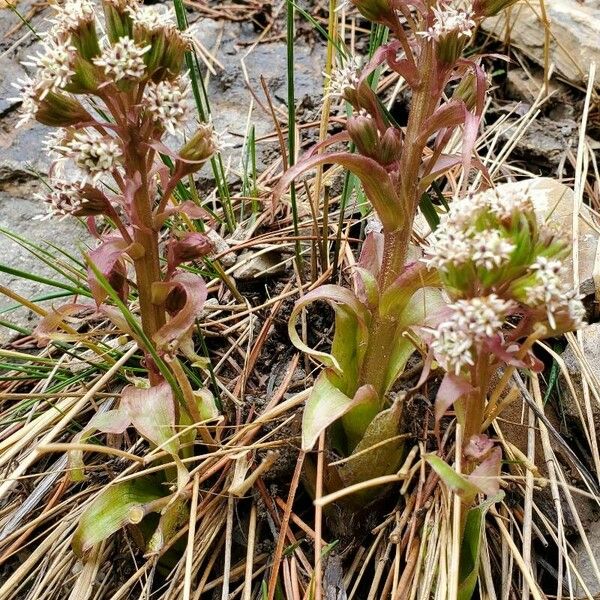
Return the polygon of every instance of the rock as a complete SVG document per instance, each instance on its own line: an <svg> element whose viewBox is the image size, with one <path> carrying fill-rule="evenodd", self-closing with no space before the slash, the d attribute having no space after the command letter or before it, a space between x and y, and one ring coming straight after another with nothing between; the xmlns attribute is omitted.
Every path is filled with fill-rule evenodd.
<svg viewBox="0 0 600 600"><path fill-rule="evenodd" d="M219 258L221 264L226 268L232 267L236 262L236 256L234 252L228 252L230 250L230 246L226 240L216 231L212 229L207 229L206 234L214 246L214 254L217 255L227 252L227 253Z"/></svg>
<svg viewBox="0 0 600 600"><path fill-rule="evenodd" d="M547 0L545 4L547 15L551 23L550 52L550 62L555 64L557 71L567 79L577 84L584 84L587 78L589 66L593 61L600 66L600 46L598 42L600 35L600 7L597 2L581 3L576 0ZM501 39L506 39L507 25L510 32L510 43L519 48L528 56L542 66L544 61L545 28L539 16L540 12L538 4L518 3L509 12L484 20L483 29ZM596 83L600 83L600 68L596 73Z"/></svg>
<svg viewBox="0 0 600 600"><path fill-rule="evenodd" d="M259 254L255 252L245 252L240 255L238 259L236 268L233 273L233 277L237 280L242 281L251 281L260 278L271 277L286 271L286 264L282 262L282 257L280 253L276 251L270 251Z"/></svg>
<svg viewBox="0 0 600 600"><path fill-rule="evenodd" d="M95 244L86 229L81 223L74 219L39 221L32 221L33 217L45 212L38 201L0 193L0 227L32 241L42 247L47 248L46 241L56 244L76 257L80 257L79 244ZM2 250L1 262L14 269L64 282L65 278L17 243L7 238L0 231L0 246ZM31 299L53 292L59 291L54 287L15 276L2 273L0 277L2 284L22 296ZM0 294L0 318L23 328L31 329L37 325L38 317L27 309L21 308L8 312L3 312L16 303ZM17 334L11 329L0 326L0 345L5 344ZM60 298L40 303L44 308L54 303L63 304L66 299ZM54 253L64 261L68 260L50 247L46 249Z"/></svg>
<svg viewBox="0 0 600 600"><path fill-rule="evenodd" d="M570 345L561 353L577 398L573 398L568 383L561 374L559 381L562 391L561 404L565 417L575 421L580 421L580 412L586 414L585 403L583 392L583 382L582 367L573 348ZM585 367L595 375L600 377L600 323L593 323L581 329L582 345L581 349L585 360ZM597 437L600 442L600 407L593 397L590 402Z"/></svg>
<svg viewBox="0 0 600 600"><path fill-rule="evenodd" d="M537 99L544 86L543 73L537 70L534 72L527 72L523 69L517 68L509 68L507 75L507 90L510 96L524 101L531 105ZM566 87L553 80L552 79L549 83L549 93L556 93L566 92Z"/></svg>
<svg viewBox="0 0 600 600"><path fill-rule="evenodd" d="M525 158L529 163L538 162L543 166L553 165L558 166L564 159L567 150L576 146L577 123L569 119L558 121L544 117L540 117L532 122L519 137L514 150L515 155ZM503 129L501 136L507 142L513 135L520 122L515 119L510 119L508 123L514 123Z"/></svg>
<svg viewBox="0 0 600 600"><path fill-rule="evenodd" d="M600 583L591 559L582 541L578 539L573 545L573 555L577 557L575 563L577 569L593 598L600 598ZM600 555L600 521L592 521L586 528L586 534L596 561L598 562ZM576 598L588 598L580 584L577 584Z"/></svg>

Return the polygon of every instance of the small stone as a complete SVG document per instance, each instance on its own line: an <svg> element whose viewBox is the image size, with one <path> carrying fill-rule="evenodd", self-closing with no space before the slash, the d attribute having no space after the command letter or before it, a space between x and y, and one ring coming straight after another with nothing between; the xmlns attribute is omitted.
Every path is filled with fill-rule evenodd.
<svg viewBox="0 0 600 600"><path fill-rule="evenodd" d="M236 257L234 252L230 251L231 247L228 243L219 233L212 229L207 229L206 234L214 246L214 255L219 255L226 252L224 255L219 258L221 265L226 268L232 267L236 262Z"/></svg>
<svg viewBox="0 0 600 600"><path fill-rule="evenodd" d="M280 253L276 251L270 251L259 254L251 252L245 252L241 254L237 262L237 266L233 273L233 277L237 280L242 281L251 281L260 278L266 278L283 273L286 269L286 264L282 261L282 257Z"/></svg>
<svg viewBox="0 0 600 600"><path fill-rule="evenodd" d="M575 0L554 0L545 3L547 15L551 25L550 48L550 63L554 64L558 72L569 80L580 85L586 82L590 65L594 62L600 65L600 46L598 42L600 35L600 8L597 2L582 3ZM520 3L511 8L510 12L505 12L485 20L482 25L483 29L502 40L506 38L507 24L510 34L510 43L520 49L528 56L540 65L544 65L545 27L540 17L540 10L537 4ZM600 82L600 68L596 73L596 83Z"/></svg>
<svg viewBox="0 0 600 600"><path fill-rule="evenodd" d="M561 356L564 362L577 398L572 397L571 389L562 373L559 379L561 390L561 407L566 417L575 421L579 422L581 413L585 414L586 410L583 392L583 382L582 367L574 349L569 344ZM590 370L593 375L600 378L600 323L594 323L580 329L581 345L580 349L583 355L586 369ZM600 407L593 397L590 402L597 438L600 442Z"/></svg>
<svg viewBox="0 0 600 600"><path fill-rule="evenodd" d="M507 90L510 96L524 101L530 104L535 102L544 86L543 74L538 71L529 73L522 69L518 68L508 69L507 78ZM553 80L549 82L548 93L552 93L556 94L567 90L564 86Z"/></svg>
<svg viewBox="0 0 600 600"><path fill-rule="evenodd" d="M557 167L563 162L567 151L575 147L577 134L577 123L569 118L559 121L545 117L540 117L529 125L526 130L520 133L514 149L514 155L523 158L529 163L535 163L543 166L552 165ZM520 125L520 121L516 119L509 119L513 124L505 128L502 132L502 138L508 142L514 135L516 130Z"/></svg>

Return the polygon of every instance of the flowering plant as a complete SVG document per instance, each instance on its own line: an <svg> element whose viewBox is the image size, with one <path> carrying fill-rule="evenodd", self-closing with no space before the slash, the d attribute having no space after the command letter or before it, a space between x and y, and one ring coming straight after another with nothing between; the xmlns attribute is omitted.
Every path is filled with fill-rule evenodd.
<svg viewBox="0 0 600 600"><path fill-rule="evenodd" d="M192 329L208 293L203 278L180 269L180 264L206 256L213 248L203 232L166 233L164 243L160 240L166 219L182 214L194 220L206 215L193 201L177 203L172 195L183 178L199 170L220 148L211 124L201 123L176 152L162 142L166 134L180 135L190 118L189 83L182 69L192 38L178 29L173 10L143 6L135 0L102 0L103 24L97 19L99 9L89 0L68 0L56 10L50 29L42 36L41 51L25 64L36 69L31 78L18 82L23 122L32 119L59 129L49 140L48 147L57 157L47 191L41 195L51 217L86 217L90 232L99 239L99 246L87 254L89 287L100 312L136 339L144 353L149 382L145 390L130 386L124 390L120 408L96 416L78 439L89 437L93 431L121 432L132 423L148 441L165 449L177 464L177 491L182 490L187 480L187 471L179 459L180 441L175 427L203 421L208 413L214 417L214 403L204 391L194 392L176 356L180 352L197 362L191 341ZM73 543L77 551L83 552L130 520L132 503L144 514L153 510L163 511L159 532L164 538L163 523L175 524L173 515L181 514L181 499L166 497L161 486L127 482L105 490L83 517ZM129 312L130 265L133 265L141 323ZM72 452L73 477L82 477L81 455ZM96 220L100 216L114 228L100 235ZM77 168L76 182L64 175L66 162ZM70 305L57 309L59 314L70 314ZM105 303L109 295L121 310Z"/></svg>
<svg viewBox="0 0 600 600"><path fill-rule="evenodd" d="M323 430L341 418L341 426L331 433L333 446L343 454L360 453L367 442L370 446L380 441L374 431L382 432L380 413L397 422L401 410L385 411L388 395L414 348L405 335L410 326L420 322L440 304L439 274L408 253L413 221L422 197L434 181L450 169L462 164L467 175L471 165L484 169L473 154L487 83L486 75L477 58L464 59L463 52L480 20L495 10L488 1L457 6L444 0L435 5L394 0L353 0L354 6L368 19L388 27L394 39L377 50L368 64L362 69L351 59L329 81L329 94L342 98L354 108L344 131L315 146L303 160L283 175L278 191L279 195L299 174L320 164L337 163L357 175L381 225L368 234L361 255L354 292L334 286L324 286L305 296L295 308L289 327L293 342L328 367L319 375L305 410L303 425L303 447L310 450ZM307 303L320 299L330 302L336 311L336 326L331 355L308 350L299 339L294 326L298 314ZM369 84L370 75L382 67L397 72L413 91L407 127L403 129L394 122ZM388 458L366 469L369 476L395 469L401 457L400 442L387 445ZM448 154L445 150L454 131L463 128L463 146L461 154ZM352 141L357 152L325 152L333 143ZM354 472L345 482L360 480L362 476ZM445 95L448 84L455 84L453 94Z"/></svg>

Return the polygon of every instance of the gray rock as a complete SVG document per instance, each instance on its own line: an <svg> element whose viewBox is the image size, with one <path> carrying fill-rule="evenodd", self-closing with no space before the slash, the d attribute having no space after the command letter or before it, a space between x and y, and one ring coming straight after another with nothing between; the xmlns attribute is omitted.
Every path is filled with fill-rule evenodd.
<svg viewBox="0 0 600 600"><path fill-rule="evenodd" d="M526 158L528 162L536 162L545 166L549 164L556 167L564 160L567 149L575 147L577 132L577 123L569 119L559 121L544 117L540 117L531 123L520 136L515 147L515 154ZM502 132L502 137L507 141L513 136L518 123L515 118L513 125L507 127Z"/></svg>
<svg viewBox="0 0 600 600"><path fill-rule="evenodd" d="M513 97L523 100L531 105L537 99L541 91L544 87L543 73L537 70L534 72L527 72L523 69L519 68L509 68L507 75L507 92ZM548 93L558 94L566 92L567 87L551 79L549 86Z"/></svg>
<svg viewBox="0 0 600 600"><path fill-rule="evenodd" d="M555 64L558 72L569 80L582 85L586 80L590 63L595 62L600 66L600 46L598 42L600 35L600 7L598 2L581 3L576 0L547 0L545 4L548 17L551 23L550 62ZM542 66L544 61L545 28L540 18L539 4L517 3L510 11L484 21L483 29L501 39L506 39L507 25L510 32L510 42ZM600 82L600 70L596 71L596 83Z"/></svg>
<svg viewBox="0 0 600 600"><path fill-rule="evenodd" d="M237 266L233 273L234 280L243 281L251 281L260 278L272 277L286 271L286 265L283 261L281 253L274 251L264 252L260 254L253 252L245 252L240 255L237 262Z"/></svg>
<svg viewBox="0 0 600 600"><path fill-rule="evenodd" d="M79 244L94 244L85 227L75 219L63 220L33 221L33 217L44 212L39 201L0 193L0 227L27 239L56 255L58 259L67 263L68 259L48 246L48 242L55 244L80 259ZM0 232L1 263L13 269L67 283L65 278L26 249ZM61 291L49 285L28 280L15 275L0 273L2 284L18 294L29 299L37 298L46 294ZM0 294L0 319L28 329L34 328L39 318L27 309L21 308L14 310L15 302ZM10 340L16 334L12 329L0 326L0 346ZM41 305L47 307L53 303L60 304L66 300L59 298L54 300L45 301Z"/></svg>
<svg viewBox="0 0 600 600"><path fill-rule="evenodd" d="M586 414L585 400L583 392L583 383L582 366L578 357L570 344L561 355L564 362L576 395L574 399L565 377L561 373L559 381L562 393L561 398L561 407L566 417L576 421L581 421L580 413ZM580 330L582 341L581 349L583 354L584 367L597 377L600 377L600 323L593 323ZM592 396L590 404L597 438L600 442L600 407Z"/></svg>
<svg viewBox="0 0 600 600"><path fill-rule="evenodd" d="M596 599L600 597L600 583L593 564L588 553L581 540L577 540L574 544L574 555L577 557L576 562L576 567L592 596ZM597 563L600 563L600 521L594 521L588 524L586 534ZM577 598L588 598L580 584L577 584Z"/></svg>

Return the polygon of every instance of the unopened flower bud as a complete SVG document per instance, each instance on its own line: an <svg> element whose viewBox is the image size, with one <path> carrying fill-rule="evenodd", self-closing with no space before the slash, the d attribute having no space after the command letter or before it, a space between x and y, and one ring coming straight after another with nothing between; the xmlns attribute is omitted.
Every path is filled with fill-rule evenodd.
<svg viewBox="0 0 600 600"><path fill-rule="evenodd" d="M367 116L360 115L348 118L346 128L352 140L361 154L375 159L378 157L379 133L375 120Z"/></svg>
<svg viewBox="0 0 600 600"><path fill-rule="evenodd" d="M387 25L393 25L396 19L391 0L351 0L352 3L365 18L371 21Z"/></svg>
<svg viewBox="0 0 600 600"><path fill-rule="evenodd" d="M191 261L200 258L209 254L213 251L214 246L210 239L205 234L198 232L191 232L183 235L180 239L170 241L167 248L168 271L173 272L181 263Z"/></svg>
<svg viewBox="0 0 600 600"><path fill-rule="evenodd" d="M111 43L116 43L120 38L125 37L131 38L133 34L133 26L132 17L130 13L132 3L127 0L103 0L102 4L104 13L106 30L108 38Z"/></svg>
<svg viewBox="0 0 600 600"><path fill-rule="evenodd" d="M206 161L218 151L218 141L212 124L201 124L194 135L190 139L179 151L179 156L185 161L196 163L202 163Z"/></svg>
<svg viewBox="0 0 600 600"><path fill-rule="evenodd" d="M381 138L380 147L380 161L383 165L387 165L395 161L399 160L402 150L402 132L394 127L389 127Z"/></svg>
<svg viewBox="0 0 600 600"><path fill-rule="evenodd" d="M73 65L74 74L70 82L64 89L74 94L95 93L97 92L103 80L102 75L100 70L90 62L78 55L74 60Z"/></svg>
<svg viewBox="0 0 600 600"><path fill-rule="evenodd" d="M476 106L477 100L477 84L476 77L473 72L469 72L461 80L454 90L452 98L463 102L468 110L472 110Z"/></svg>

